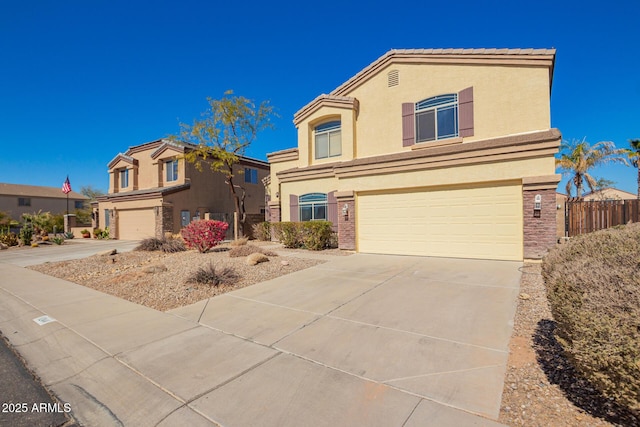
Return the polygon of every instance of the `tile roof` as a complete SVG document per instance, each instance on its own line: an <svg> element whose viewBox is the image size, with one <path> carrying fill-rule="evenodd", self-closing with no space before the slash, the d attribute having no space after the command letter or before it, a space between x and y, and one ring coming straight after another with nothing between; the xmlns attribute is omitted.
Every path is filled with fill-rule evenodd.
<svg viewBox="0 0 640 427"><path fill-rule="evenodd" d="M485 60L492 61L518 58L522 60L533 60L542 59L547 61L551 59L551 74L553 71L553 66L556 50L552 48L476 48L431 48L427 49L392 49L373 62L330 93L332 95L343 95L364 79L371 73L374 73L382 68L391 62L398 61L409 61L413 59L438 59L440 60L471 59L479 61Z"/></svg>
<svg viewBox="0 0 640 427"><path fill-rule="evenodd" d="M428 48L426 49L392 49L367 66L328 94L322 94L304 106L294 114L294 121L295 125L310 111L323 102L332 101L344 103L354 102L352 98L345 95L368 78L368 76L377 72L392 62L413 62L417 60L425 61L432 59L439 62L460 60L487 61L496 61L514 59L537 61L542 60L550 64L550 75L552 76L556 50L547 48Z"/></svg>
<svg viewBox="0 0 640 427"><path fill-rule="evenodd" d="M0 195L18 196L27 197L58 198L65 199L67 198L66 194L62 192L62 180L59 187L52 187L38 186L4 183L0 183ZM69 199L89 200L86 196L74 191L69 193Z"/></svg>

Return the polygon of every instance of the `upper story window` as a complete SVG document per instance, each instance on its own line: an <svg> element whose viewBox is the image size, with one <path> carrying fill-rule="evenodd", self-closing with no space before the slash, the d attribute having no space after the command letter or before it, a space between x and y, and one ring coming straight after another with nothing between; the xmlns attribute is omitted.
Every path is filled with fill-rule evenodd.
<svg viewBox="0 0 640 427"><path fill-rule="evenodd" d="M174 159L175 160L165 161L166 177L166 182L170 182L178 180L178 160Z"/></svg>
<svg viewBox="0 0 640 427"><path fill-rule="evenodd" d="M18 206L31 206L31 198L18 198Z"/></svg>
<svg viewBox="0 0 640 427"><path fill-rule="evenodd" d="M432 97L416 103L415 110L416 142L422 142L431 141L454 137L458 137L458 94L446 94Z"/></svg>
<svg viewBox="0 0 640 427"><path fill-rule="evenodd" d="M327 194L321 193L309 193L299 197L299 217L300 221L327 220L327 210L328 202Z"/></svg>
<svg viewBox="0 0 640 427"><path fill-rule="evenodd" d="M314 130L315 142L315 158L320 159L339 156L342 154L341 147L341 123L339 120L329 122L316 126Z"/></svg>
<svg viewBox="0 0 640 427"><path fill-rule="evenodd" d="M244 182L246 183L257 184L258 182L258 171L255 169L249 168L245 168L244 171Z"/></svg>
<svg viewBox="0 0 640 427"><path fill-rule="evenodd" d="M120 171L120 187L123 188L127 188L129 185L129 171L128 169L124 169Z"/></svg>
<svg viewBox="0 0 640 427"><path fill-rule="evenodd" d="M74 204L75 209L83 209L84 207L84 202L82 201L75 201Z"/></svg>

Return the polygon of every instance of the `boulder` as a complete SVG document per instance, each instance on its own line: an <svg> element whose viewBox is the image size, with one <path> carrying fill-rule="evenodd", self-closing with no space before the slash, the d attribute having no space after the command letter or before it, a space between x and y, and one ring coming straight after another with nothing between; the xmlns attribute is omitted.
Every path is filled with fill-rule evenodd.
<svg viewBox="0 0 640 427"><path fill-rule="evenodd" d="M143 270L144 273L152 274L159 273L163 272L168 270L166 266L162 264L155 264L145 267Z"/></svg>
<svg viewBox="0 0 640 427"><path fill-rule="evenodd" d="M250 254L246 259L246 263L249 265L256 265L259 263L269 261L269 258L265 255L261 253L257 252L257 253Z"/></svg>

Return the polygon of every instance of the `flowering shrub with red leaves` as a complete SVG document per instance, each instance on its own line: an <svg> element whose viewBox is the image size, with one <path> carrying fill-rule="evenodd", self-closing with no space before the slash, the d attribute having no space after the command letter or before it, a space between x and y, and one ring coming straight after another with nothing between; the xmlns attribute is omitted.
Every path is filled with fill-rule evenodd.
<svg viewBox="0 0 640 427"><path fill-rule="evenodd" d="M192 222L181 230L182 237L189 248L197 249L200 253L204 253L217 245L224 240L225 234L228 227L227 223L221 221L211 220L198 220L193 222Z"/></svg>

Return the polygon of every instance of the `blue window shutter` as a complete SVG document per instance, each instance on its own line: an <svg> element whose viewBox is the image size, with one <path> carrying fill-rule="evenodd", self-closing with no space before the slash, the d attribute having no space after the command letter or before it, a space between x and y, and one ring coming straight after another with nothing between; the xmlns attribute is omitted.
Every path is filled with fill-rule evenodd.
<svg viewBox="0 0 640 427"><path fill-rule="evenodd" d="M337 200L335 196L336 190L327 194L327 220L332 222L332 229L337 232L338 228L338 213Z"/></svg>
<svg viewBox="0 0 640 427"><path fill-rule="evenodd" d="M402 133L403 147L415 145L415 103L402 103Z"/></svg>
<svg viewBox="0 0 640 427"><path fill-rule="evenodd" d="M292 194L289 196L290 200L289 204L290 206L290 221L293 222L298 222L299 220L299 211L298 196Z"/></svg>
<svg viewBox="0 0 640 427"><path fill-rule="evenodd" d="M463 137L474 136L474 124L473 101L473 87L469 87L459 92L458 96L459 108L459 136Z"/></svg>

